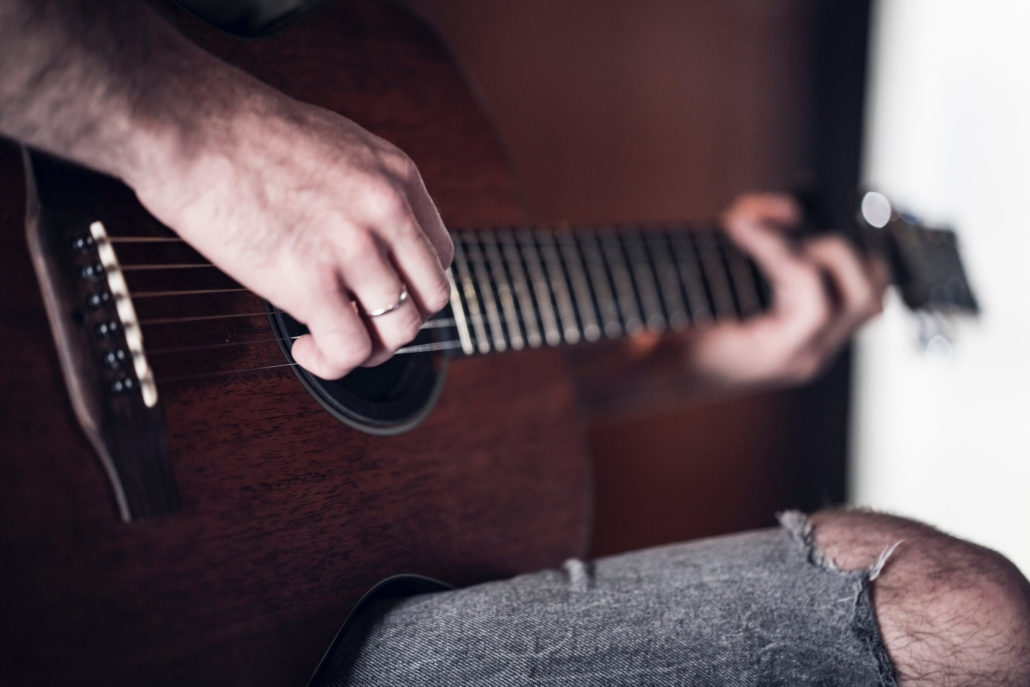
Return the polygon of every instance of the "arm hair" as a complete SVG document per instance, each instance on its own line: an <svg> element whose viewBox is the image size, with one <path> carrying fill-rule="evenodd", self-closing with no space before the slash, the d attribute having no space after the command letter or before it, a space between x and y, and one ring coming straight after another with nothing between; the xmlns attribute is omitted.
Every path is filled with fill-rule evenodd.
<svg viewBox="0 0 1030 687"><path fill-rule="evenodd" d="M190 43L161 18L147 3L133 0L0 0L0 111L0 134L125 179L147 168L158 140L188 146L205 119L229 110L242 75Z"/></svg>

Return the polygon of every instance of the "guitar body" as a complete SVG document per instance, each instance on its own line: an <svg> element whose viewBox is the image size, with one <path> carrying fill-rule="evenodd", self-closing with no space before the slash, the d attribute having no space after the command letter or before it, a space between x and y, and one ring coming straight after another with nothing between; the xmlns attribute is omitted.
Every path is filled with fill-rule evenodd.
<svg viewBox="0 0 1030 687"><path fill-rule="evenodd" d="M119 518L109 480L73 411L25 238L25 181L18 147L0 141L0 294L0 390L0 673L3 684L190 684L303 685L355 601L379 580L397 573L419 573L462 585L552 566L583 552L590 518L590 480L571 387L560 352L548 349L453 361L437 408L417 428L395 437L375 437L347 427L318 404L289 368L210 376L161 388L171 466L182 507L173 514L126 523ZM523 221L516 186L498 139L438 37L399 6L360 1L330 4L274 38L240 41L176 14L185 33L208 50L293 97L337 111L400 146L416 160L448 226L506 224Z"/></svg>

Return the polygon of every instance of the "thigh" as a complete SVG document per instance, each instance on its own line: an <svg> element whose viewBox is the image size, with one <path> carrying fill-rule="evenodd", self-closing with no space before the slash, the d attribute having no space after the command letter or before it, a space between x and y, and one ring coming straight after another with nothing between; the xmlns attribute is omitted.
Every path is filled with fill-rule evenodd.
<svg viewBox="0 0 1030 687"><path fill-rule="evenodd" d="M880 637L869 596L869 572L837 570L813 549L807 520L798 514L786 514L784 527L660 548L586 562L571 559L562 568L454 591L426 594L374 604L355 621L316 675L316 685L613 685L895 685L894 674Z"/></svg>

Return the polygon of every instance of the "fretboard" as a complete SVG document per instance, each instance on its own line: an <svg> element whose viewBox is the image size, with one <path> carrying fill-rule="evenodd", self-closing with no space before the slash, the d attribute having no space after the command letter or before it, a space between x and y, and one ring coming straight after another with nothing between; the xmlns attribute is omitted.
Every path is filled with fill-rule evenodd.
<svg viewBox="0 0 1030 687"><path fill-rule="evenodd" d="M447 325L450 346L468 355L615 339L643 331L658 333L753 316L767 309L770 289L754 264L717 229L665 225L656 227L580 228L509 228L452 231L456 253L451 271L452 296Z"/></svg>

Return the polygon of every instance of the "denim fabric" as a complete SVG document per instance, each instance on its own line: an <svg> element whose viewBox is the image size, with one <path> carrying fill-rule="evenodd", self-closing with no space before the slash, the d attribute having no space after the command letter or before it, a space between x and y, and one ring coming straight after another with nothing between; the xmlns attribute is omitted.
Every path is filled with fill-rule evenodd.
<svg viewBox="0 0 1030 687"><path fill-rule="evenodd" d="M782 528L687 543L601 559L591 563L571 559L561 568L467 588L376 602L358 617L320 667L313 684L366 686L469 685L508 687L527 685L600 686L615 685L896 686L896 678L878 631L869 594L869 581L879 570L840 572L813 548L807 519L791 512L781 518Z"/></svg>

